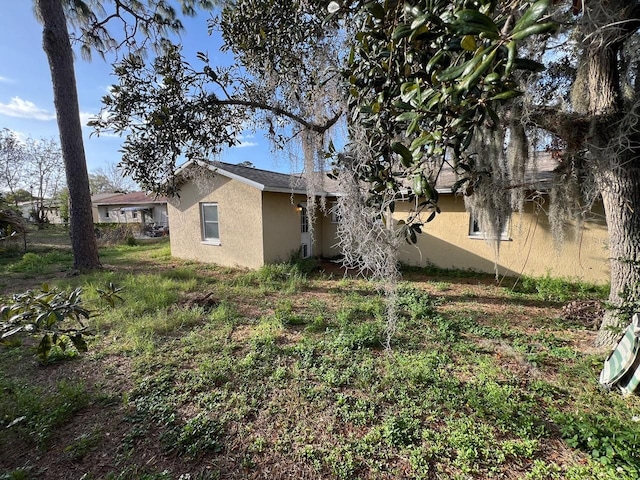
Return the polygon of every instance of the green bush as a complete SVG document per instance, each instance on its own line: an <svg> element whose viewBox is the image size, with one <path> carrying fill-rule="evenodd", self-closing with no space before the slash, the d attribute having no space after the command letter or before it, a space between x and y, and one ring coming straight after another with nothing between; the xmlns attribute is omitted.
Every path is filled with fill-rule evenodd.
<svg viewBox="0 0 640 480"><path fill-rule="evenodd" d="M521 293L532 294L545 301L556 301L563 302L574 299L591 299L606 298L610 288L606 285L597 285L570 279L558 277L553 277L548 272L545 276L539 277L522 276L513 288L514 292Z"/></svg>

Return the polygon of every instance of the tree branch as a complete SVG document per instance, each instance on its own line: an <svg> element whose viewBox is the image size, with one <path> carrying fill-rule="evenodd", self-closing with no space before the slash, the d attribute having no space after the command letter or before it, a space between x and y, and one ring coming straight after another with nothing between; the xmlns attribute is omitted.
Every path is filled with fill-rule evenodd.
<svg viewBox="0 0 640 480"><path fill-rule="evenodd" d="M593 121L593 116L588 117L581 114L564 112L557 107L544 106L535 108L526 119L537 127L552 133L566 141L570 149L577 149L583 145L589 136L589 127Z"/></svg>
<svg viewBox="0 0 640 480"><path fill-rule="evenodd" d="M307 129L321 134L325 132L335 124L342 115L342 111L336 113L334 117L326 120L323 124L319 124L308 121L298 115L292 113L280 107L268 105L263 103L253 101L234 99L223 100L219 99L213 95L209 95L209 101L214 104L219 105L244 106L249 108L269 111L273 113L290 119L301 125Z"/></svg>

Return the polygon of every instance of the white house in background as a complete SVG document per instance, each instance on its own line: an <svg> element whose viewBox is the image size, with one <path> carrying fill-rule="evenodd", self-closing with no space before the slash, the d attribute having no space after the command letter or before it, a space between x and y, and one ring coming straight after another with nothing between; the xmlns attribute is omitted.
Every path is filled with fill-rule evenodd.
<svg viewBox="0 0 640 480"><path fill-rule="evenodd" d="M153 226L159 229L168 229L167 199L164 197L148 195L144 192L132 192L130 193L107 193L97 194L92 196L92 210L94 223L134 223Z"/></svg>
<svg viewBox="0 0 640 480"><path fill-rule="evenodd" d="M60 202L56 199L44 199L44 212L50 224L60 224L64 223L64 219L61 216ZM17 206L20 211L23 218L33 222L32 212L37 206L37 199L32 201L19 202Z"/></svg>

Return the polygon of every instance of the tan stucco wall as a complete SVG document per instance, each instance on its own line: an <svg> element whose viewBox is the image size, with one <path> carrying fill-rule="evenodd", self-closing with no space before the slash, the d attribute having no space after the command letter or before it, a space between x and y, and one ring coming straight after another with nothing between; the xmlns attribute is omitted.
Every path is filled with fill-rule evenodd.
<svg viewBox="0 0 640 480"><path fill-rule="evenodd" d="M270 263L288 260L293 252L299 250L301 243L301 228L300 213L297 209L297 204L307 204L307 196L281 193L265 192L263 196L263 214L265 262ZM336 226L331 224L331 216L327 217L318 206L316 210L316 220L314 224L314 241L311 251L311 255L316 257L320 256L324 257L337 255L340 251L331 248L335 243L335 230Z"/></svg>
<svg viewBox="0 0 640 480"><path fill-rule="evenodd" d="M203 193L191 182L186 183L180 190L180 198L172 201L168 208L168 212L172 255L176 257L214 263L224 266L258 268L264 264L262 211L261 198L262 192L241 182L217 175L208 189ZM216 202L218 206L220 245L213 245L203 242L200 213L200 204L204 202Z"/></svg>
<svg viewBox="0 0 640 480"><path fill-rule="evenodd" d="M321 249L317 255L327 258L333 258L343 253L336 245L338 241L337 232L338 223L333 223L330 209L334 207L336 202L335 198L329 198L326 202L327 213L319 215L319 222L321 230L320 240Z"/></svg>
<svg viewBox="0 0 640 480"><path fill-rule="evenodd" d="M567 229L565 243L556 252L547 218L544 213L535 214L532 204L527 204L524 214L513 214L510 224L508 241L501 241L497 263L499 275L517 276L521 274L541 276L549 273L553 276L574 278L597 283L609 282L608 241L606 226L603 220L587 222L579 237L575 238L574 229ZM423 234L419 235L417 248L405 244L401 249L400 260L404 263L414 265L430 263L443 268L469 269L493 273L495 256L492 248L485 240L469 237L469 213L465 210L463 198L451 195L442 195L439 203L442 213L423 227ZM395 219L406 218L407 204L396 206Z"/></svg>
<svg viewBox="0 0 640 480"><path fill-rule="evenodd" d="M301 228L300 213L297 209L297 204L306 202L306 197L299 195L293 195L293 202L291 194L268 192L263 192L263 208L262 212L263 218L264 254L265 263L271 263L288 260L292 253L299 250L301 243Z"/></svg>

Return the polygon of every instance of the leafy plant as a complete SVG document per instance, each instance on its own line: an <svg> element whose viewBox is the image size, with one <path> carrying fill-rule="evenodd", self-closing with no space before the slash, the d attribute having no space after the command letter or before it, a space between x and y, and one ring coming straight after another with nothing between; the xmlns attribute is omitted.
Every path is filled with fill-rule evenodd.
<svg viewBox="0 0 640 480"><path fill-rule="evenodd" d="M103 289L96 289L96 291L99 295L100 299L104 301L111 307L114 308L117 302L124 302L123 297L119 293L124 289L121 287L117 287L113 282L109 282L107 288Z"/></svg>
<svg viewBox="0 0 640 480"><path fill-rule="evenodd" d="M87 352L87 345L83 335L86 331L86 327L82 320L89 318L90 312L83 306L81 297L82 289L78 288L69 293L63 292L55 288L49 288L48 284L43 284L39 293L31 290L21 294L14 295L11 304L0 306L0 342L5 345L9 344L12 336L22 333L26 333L30 335L42 335L36 351L43 363L48 360L51 349L55 346L65 352L69 342L80 352Z"/></svg>
<svg viewBox="0 0 640 480"><path fill-rule="evenodd" d="M623 423L615 418L594 414L585 413L583 414L557 414L555 420L559 424L561 433L568 445L574 448L578 448L589 454L593 459L606 466L613 467L618 471L627 473L632 478L640 478L640 427L634 422Z"/></svg>

